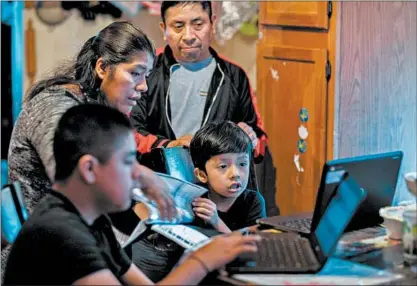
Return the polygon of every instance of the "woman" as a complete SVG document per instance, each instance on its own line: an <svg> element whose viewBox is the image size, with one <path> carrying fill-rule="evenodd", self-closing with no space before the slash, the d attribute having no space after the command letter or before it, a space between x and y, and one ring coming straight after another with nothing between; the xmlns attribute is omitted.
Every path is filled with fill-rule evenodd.
<svg viewBox="0 0 417 286"><path fill-rule="evenodd" d="M14 127L11 138L8 157L9 171L9 178L11 182L16 181L20 182L27 207L31 211L38 201L51 189L55 171L55 166L52 149L52 143L55 127L64 112L74 105L86 103L94 103L105 104L116 108L122 112L128 114L147 87L145 77L152 67L155 54L153 45L145 33L126 22L115 22L106 27L95 36L90 38L83 46L76 59L75 63L67 67L59 67L57 74L49 78L36 83L25 98L22 110ZM170 205L169 196L162 196L150 186L155 183L155 176L148 170L143 167L146 174L144 181L148 184L150 196L154 196L161 204Z"/></svg>
<svg viewBox="0 0 417 286"><path fill-rule="evenodd" d="M9 178L10 182L19 181L27 208L31 212L43 196L51 190L55 172L55 165L52 148L54 131L60 118L67 110L73 106L85 103L95 103L109 105L127 114L147 88L145 77L152 66L155 53L153 45L145 33L126 22L115 22L106 27L85 43L78 54L74 63L58 68L56 74L35 84L27 94L23 103L22 110L15 124L12 134L8 154ZM154 173L141 165L142 170L141 183L142 187L149 197L153 198L158 204L164 215L169 217L175 212L172 199L165 191L165 185ZM137 225L138 219L133 211L112 216L113 221L119 230L128 232ZM7 257L8 248L2 254L2 258Z"/></svg>
<svg viewBox="0 0 417 286"><path fill-rule="evenodd" d="M135 103L147 89L145 77L152 67L155 54L153 45L145 33L126 22L117 22L109 25L85 43L78 55L74 64L66 68L61 67L56 75L35 84L26 97L20 114L13 131L8 156L10 181L19 181L28 209L32 210L43 196L52 189L55 173L55 164L53 154L53 140L54 132L60 118L67 110L73 106L85 103L95 103L109 105L128 115ZM171 217L175 211L173 205L172 198L165 192L166 186L154 173L145 167L141 167L141 188L149 197L157 202L160 209L165 217ZM253 251L257 248L247 242L254 242L254 238L233 238L232 243L228 248L235 247L236 251L229 255L225 255L229 250L222 246L226 244L230 237L218 237L216 254L206 254L202 251L201 267L205 270L210 269L207 265L219 266L231 260L244 251ZM179 272L176 276L186 277L189 273Z"/></svg>

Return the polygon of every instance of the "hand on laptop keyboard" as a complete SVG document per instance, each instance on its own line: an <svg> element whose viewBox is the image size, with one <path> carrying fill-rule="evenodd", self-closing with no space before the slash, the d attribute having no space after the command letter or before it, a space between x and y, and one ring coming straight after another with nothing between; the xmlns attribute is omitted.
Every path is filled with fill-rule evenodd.
<svg viewBox="0 0 417 286"><path fill-rule="evenodd" d="M208 269L212 271L219 268L232 261L241 254L246 253L254 253L257 251L257 247L256 243L261 239L259 235L242 235L240 231L236 231L229 234L223 235L219 235L213 238L211 242L200 248L196 251L190 254L190 258L195 257L195 256L199 259L204 261Z"/></svg>

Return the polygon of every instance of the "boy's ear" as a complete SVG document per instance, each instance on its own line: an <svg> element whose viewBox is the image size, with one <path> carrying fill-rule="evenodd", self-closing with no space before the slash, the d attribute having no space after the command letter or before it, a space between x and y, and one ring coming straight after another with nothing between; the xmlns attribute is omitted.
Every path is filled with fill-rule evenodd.
<svg viewBox="0 0 417 286"><path fill-rule="evenodd" d="M206 183L208 182L208 178L206 173L198 168L195 168L194 171L194 173L198 180L202 183Z"/></svg>
<svg viewBox="0 0 417 286"><path fill-rule="evenodd" d="M94 157L90 155L83 155L79 160L77 165L79 173L82 180L87 184L93 184L96 180L96 176L95 172L98 164L99 164L98 160Z"/></svg>

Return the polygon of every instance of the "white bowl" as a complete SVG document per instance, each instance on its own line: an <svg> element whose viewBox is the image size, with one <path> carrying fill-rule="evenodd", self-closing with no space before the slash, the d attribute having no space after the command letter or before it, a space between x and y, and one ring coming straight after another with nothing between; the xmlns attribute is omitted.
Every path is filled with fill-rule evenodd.
<svg viewBox="0 0 417 286"><path fill-rule="evenodd" d="M417 172L408 172L410 173L406 173L404 177L408 188L410 192L416 196L417 188Z"/></svg>
<svg viewBox="0 0 417 286"><path fill-rule="evenodd" d="M402 240L402 230L403 214L405 210L416 209L416 205L413 203L408 205L393 206L381 208L379 211L380 216L384 218L384 223L383 223L386 228L388 237L395 240Z"/></svg>

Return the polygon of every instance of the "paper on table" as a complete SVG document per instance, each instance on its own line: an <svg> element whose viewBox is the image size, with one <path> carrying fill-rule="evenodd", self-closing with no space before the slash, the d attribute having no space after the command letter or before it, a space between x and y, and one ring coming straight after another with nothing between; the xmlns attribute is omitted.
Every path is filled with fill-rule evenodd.
<svg viewBox="0 0 417 286"><path fill-rule="evenodd" d="M172 240L178 244L186 249L193 249L200 246L204 243L210 241L210 238L198 231L194 229L184 225L161 225L153 224L151 229L159 233Z"/></svg>
<svg viewBox="0 0 417 286"><path fill-rule="evenodd" d="M233 278L243 281L249 282L262 285L373 285L391 282L398 280L403 279L403 275L393 273L350 261L337 258L331 257L320 272L316 274L239 274L233 275Z"/></svg>
<svg viewBox="0 0 417 286"><path fill-rule="evenodd" d="M397 275L381 277L359 277L351 276L353 277L339 276L328 276L306 275L302 274L294 275L283 275L265 274L249 275L239 274L234 276L234 278L244 281L253 283L261 285L379 285L394 281L402 278L402 275Z"/></svg>

